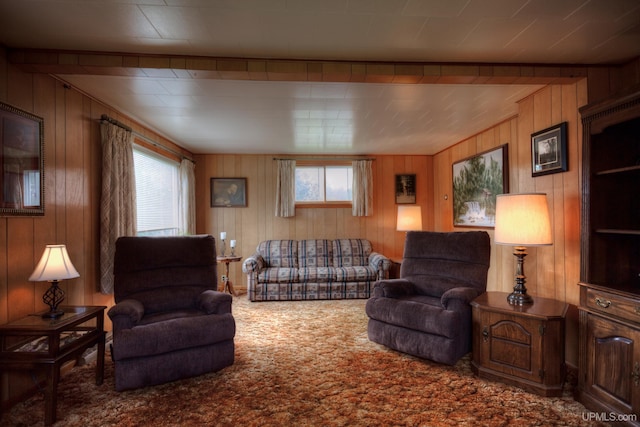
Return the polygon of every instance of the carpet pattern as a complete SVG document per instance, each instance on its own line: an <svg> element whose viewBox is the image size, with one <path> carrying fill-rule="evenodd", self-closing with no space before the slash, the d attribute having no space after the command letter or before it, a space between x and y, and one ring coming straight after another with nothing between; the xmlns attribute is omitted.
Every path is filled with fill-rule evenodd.
<svg viewBox="0 0 640 427"><path fill-rule="evenodd" d="M250 303L245 296L234 299L233 311L237 324L235 364L218 372L159 386L119 393L114 390L113 364L107 355L104 385L95 386L93 365L76 367L60 380L56 426L330 426L600 426L583 419L587 409L572 399L569 389L560 398L546 398L525 392L518 388L476 378L470 370L470 355L450 367L401 354L369 341L366 330L365 300L277 302ZM42 425L44 418L43 395L37 395L15 406L0 419L0 424L19 427Z"/></svg>

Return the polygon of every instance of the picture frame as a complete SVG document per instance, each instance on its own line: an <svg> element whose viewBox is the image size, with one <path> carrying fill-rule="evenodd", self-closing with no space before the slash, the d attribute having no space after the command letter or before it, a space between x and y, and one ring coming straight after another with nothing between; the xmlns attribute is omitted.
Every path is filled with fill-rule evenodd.
<svg viewBox="0 0 640 427"><path fill-rule="evenodd" d="M247 178L211 178L210 188L211 192L211 207L247 207Z"/></svg>
<svg viewBox="0 0 640 427"><path fill-rule="evenodd" d="M0 216L43 216L45 203L44 190L44 122L42 118L0 101Z"/></svg>
<svg viewBox="0 0 640 427"><path fill-rule="evenodd" d="M395 204L416 204L416 174L396 174L395 177Z"/></svg>
<svg viewBox="0 0 640 427"><path fill-rule="evenodd" d="M508 143L480 153L453 163L453 226L458 227L470 227L493 228L495 224L496 195L509 192Z"/></svg>
<svg viewBox="0 0 640 427"><path fill-rule="evenodd" d="M563 172L568 170L567 146L567 121L559 124L531 134L532 172L532 177Z"/></svg>

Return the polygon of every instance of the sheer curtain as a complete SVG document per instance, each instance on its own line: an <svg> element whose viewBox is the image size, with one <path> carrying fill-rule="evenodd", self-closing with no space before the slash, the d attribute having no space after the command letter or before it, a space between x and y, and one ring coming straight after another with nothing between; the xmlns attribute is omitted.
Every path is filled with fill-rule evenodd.
<svg viewBox="0 0 640 427"><path fill-rule="evenodd" d="M195 192L195 163L188 159L183 159L180 164L179 169L179 178L180 182L179 193L179 199L180 207L179 212L180 232L183 234L195 234L195 205L196 201Z"/></svg>
<svg viewBox="0 0 640 427"><path fill-rule="evenodd" d="M283 159L277 161L277 178L276 201L276 208L275 217L291 217L295 216L295 172L296 160L281 160Z"/></svg>
<svg viewBox="0 0 640 427"><path fill-rule="evenodd" d="M353 176L353 185L352 216L368 216L372 215L373 211L372 195L373 189L372 164L372 160L356 160L352 162Z"/></svg>
<svg viewBox="0 0 640 427"><path fill-rule="evenodd" d="M135 235L136 229L135 183L132 140L132 132L119 126L103 121L101 125L102 149L102 190L100 214L100 291L105 294L113 293L113 264L115 249L115 242L119 236Z"/></svg>

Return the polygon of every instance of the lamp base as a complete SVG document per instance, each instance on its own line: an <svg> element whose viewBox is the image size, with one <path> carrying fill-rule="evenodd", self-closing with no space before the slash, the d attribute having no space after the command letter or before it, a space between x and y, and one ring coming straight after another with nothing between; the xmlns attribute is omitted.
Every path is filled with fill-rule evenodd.
<svg viewBox="0 0 640 427"><path fill-rule="evenodd" d="M514 292L508 295L507 300L509 304L514 305L521 305L519 306L531 304L533 303L533 298L529 295L525 293L514 291Z"/></svg>
<svg viewBox="0 0 640 427"><path fill-rule="evenodd" d="M527 290L525 285L526 279L524 273L524 259L527 255L525 247L518 246L514 248L514 255L517 261L515 279L515 284L512 293L507 298L508 303L512 305L525 305L532 304L533 300L531 296L527 294Z"/></svg>
<svg viewBox="0 0 640 427"><path fill-rule="evenodd" d="M44 293L43 298L44 303L50 307L50 311L42 315L42 318L52 318L54 319L60 317L64 314L64 311L58 310L58 306L64 299L64 291L58 286L59 280L52 280L50 288Z"/></svg>
<svg viewBox="0 0 640 427"><path fill-rule="evenodd" d="M64 315L64 311L60 310L52 310L41 315L43 316L40 316L44 319L56 319Z"/></svg>

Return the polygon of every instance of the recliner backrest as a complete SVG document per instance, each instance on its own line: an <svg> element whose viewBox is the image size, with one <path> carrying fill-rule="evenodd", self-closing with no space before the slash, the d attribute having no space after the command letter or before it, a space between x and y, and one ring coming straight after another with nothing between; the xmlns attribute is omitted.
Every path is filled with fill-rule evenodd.
<svg viewBox="0 0 640 427"><path fill-rule="evenodd" d="M156 237L131 236L121 237L116 241L116 249L114 259L114 297L116 303L128 298L138 299L145 308L145 313L151 313L172 310L177 310L194 307L199 295L207 289L217 290L217 271L215 241L211 235L198 235L196 236Z"/></svg>
<svg viewBox="0 0 640 427"><path fill-rule="evenodd" d="M483 231L461 232L437 232L409 231L406 236L403 260L400 274L400 278L410 278L416 287L419 293L432 296L440 296L450 288L463 286L472 287L482 292L486 291L486 284L491 252L489 234Z"/></svg>

